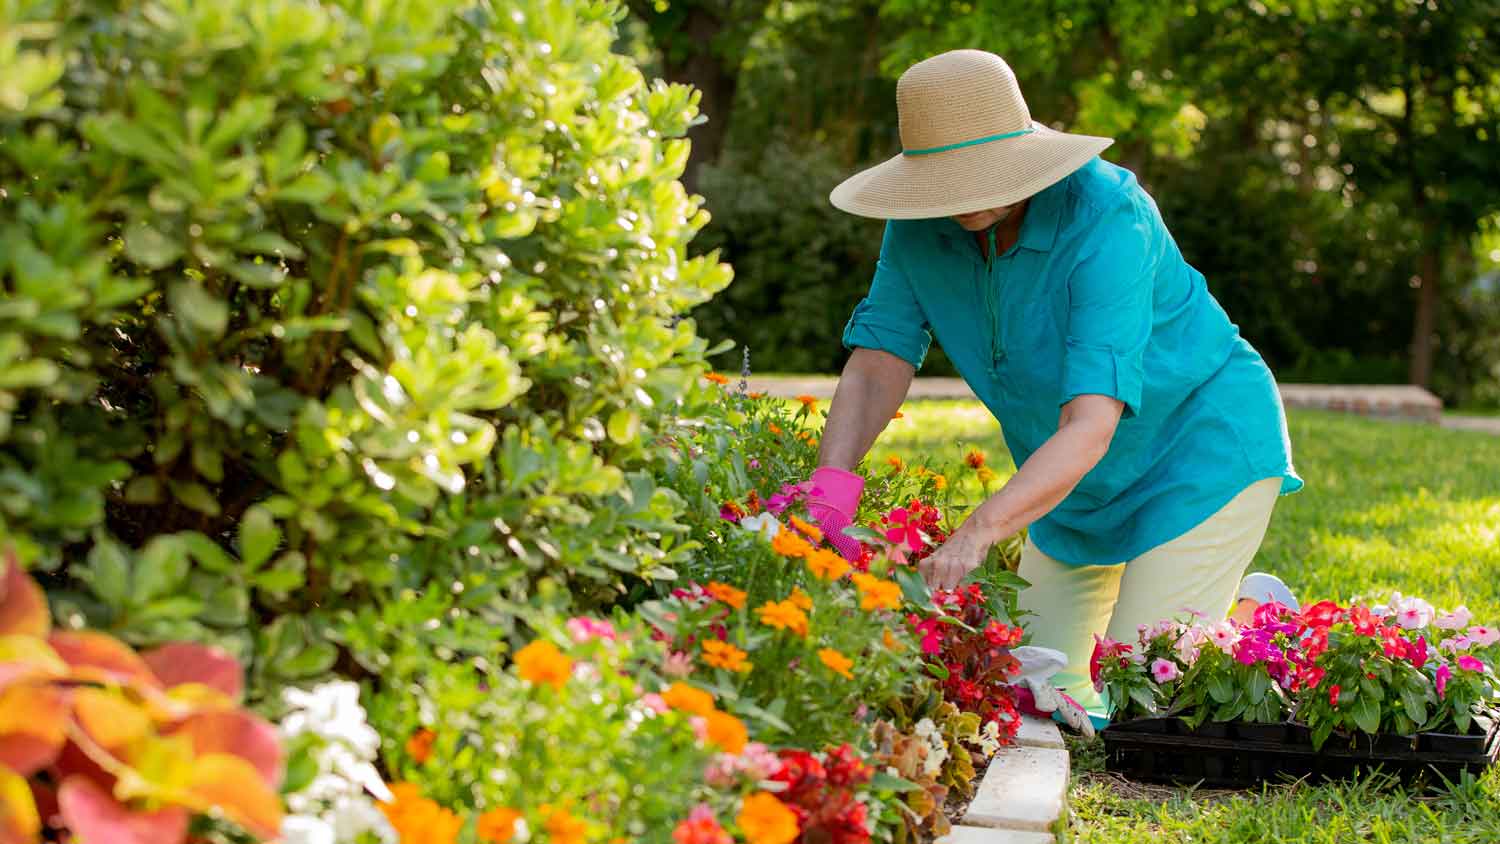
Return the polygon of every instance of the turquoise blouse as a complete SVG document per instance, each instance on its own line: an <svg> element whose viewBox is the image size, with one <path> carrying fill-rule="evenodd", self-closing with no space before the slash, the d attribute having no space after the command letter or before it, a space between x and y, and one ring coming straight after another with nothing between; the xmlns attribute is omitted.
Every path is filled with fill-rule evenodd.
<svg viewBox="0 0 1500 844"><path fill-rule="evenodd" d="M1055 509L1032 525L1029 535L1041 551L1071 565L1122 563L1189 531L1255 481L1279 476L1283 495L1303 486L1293 466L1285 415L1272 373L1209 292L1203 276L1184 260L1151 199L1129 171L1097 158L1031 199L1014 247L987 261L972 234L948 218L888 222L870 293L856 308L843 334L844 346L884 350L920 367L934 334L966 382L997 419L1018 466L1056 432L1061 405L1082 394L1111 395L1126 406L1106 456Z"/></svg>

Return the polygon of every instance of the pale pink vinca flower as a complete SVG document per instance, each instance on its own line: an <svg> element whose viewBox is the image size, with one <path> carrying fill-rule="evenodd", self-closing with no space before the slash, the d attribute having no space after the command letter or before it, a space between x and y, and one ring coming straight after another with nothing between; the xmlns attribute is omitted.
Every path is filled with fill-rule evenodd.
<svg viewBox="0 0 1500 844"><path fill-rule="evenodd" d="M1209 626L1206 631L1208 640L1226 654L1232 654L1234 648L1240 638L1240 634L1232 622L1225 620Z"/></svg>
<svg viewBox="0 0 1500 844"><path fill-rule="evenodd" d="M1397 624L1404 629L1423 629L1433 620L1435 613L1434 609L1430 603L1418 597L1401 597L1398 592L1392 601L1391 608Z"/></svg>
<svg viewBox="0 0 1500 844"><path fill-rule="evenodd" d="M1466 606L1462 605L1451 612L1445 612L1437 615L1432 626L1446 630L1461 630L1468 626L1473 617L1471 612Z"/></svg>
<svg viewBox="0 0 1500 844"><path fill-rule="evenodd" d="M1157 658L1151 665L1150 670L1154 680L1159 684L1178 679L1181 675L1180 671L1175 663L1164 658Z"/></svg>
<svg viewBox="0 0 1500 844"><path fill-rule="evenodd" d="M1475 646L1485 648L1500 642L1500 629L1478 625L1470 627L1467 632L1468 637Z"/></svg>

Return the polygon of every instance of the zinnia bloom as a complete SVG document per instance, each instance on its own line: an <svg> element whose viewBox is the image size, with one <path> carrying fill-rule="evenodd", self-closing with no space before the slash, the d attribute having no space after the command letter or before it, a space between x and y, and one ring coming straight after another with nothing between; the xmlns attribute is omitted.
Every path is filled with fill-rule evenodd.
<svg viewBox="0 0 1500 844"><path fill-rule="evenodd" d="M861 572L853 575L853 580L861 595L861 609L868 611L879 609L895 609L899 608L901 591L898 584Z"/></svg>
<svg viewBox="0 0 1500 844"><path fill-rule="evenodd" d="M1176 680L1181 676L1180 671L1175 663L1164 658L1157 658L1152 663L1150 669L1154 680L1159 684Z"/></svg>
<svg viewBox="0 0 1500 844"><path fill-rule="evenodd" d="M818 657L824 665L847 679L854 679L849 669L853 666L853 660L845 656L836 650L829 648L823 648L818 651Z"/></svg>
<svg viewBox="0 0 1500 844"><path fill-rule="evenodd" d="M886 462L896 471L900 471L904 466L902 459L896 455L892 455L886 458Z"/></svg>
<svg viewBox="0 0 1500 844"><path fill-rule="evenodd" d="M714 710L706 715L708 741L727 753L738 754L743 751L748 741L747 729L741 720L725 712Z"/></svg>
<svg viewBox="0 0 1500 844"><path fill-rule="evenodd" d="M789 558L805 558L814 551L813 546L795 532L783 529L776 534L772 541L772 548L776 553Z"/></svg>
<svg viewBox="0 0 1500 844"><path fill-rule="evenodd" d="M816 526L792 514L789 518L792 527L804 535L813 542L820 542L823 537L822 531Z"/></svg>
<svg viewBox="0 0 1500 844"><path fill-rule="evenodd" d="M773 435L779 435L783 433L783 429L774 423L768 423L768 428Z"/></svg>
<svg viewBox="0 0 1500 844"><path fill-rule="evenodd" d="M966 464L970 467L977 470L985 465L986 456L980 449L972 449L966 454L965 459Z"/></svg>
<svg viewBox="0 0 1500 844"><path fill-rule="evenodd" d="M746 662L747 653L732 644L716 639L704 639L702 646L704 662L711 666L738 673L745 673L750 671L752 666Z"/></svg>
<svg viewBox="0 0 1500 844"><path fill-rule="evenodd" d="M563 808L553 809L545 803L541 808L544 813L551 811L543 825L549 837L549 844L585 844L587 827L583 820L573 817L568 810Z"/></svg>
<svg viewBox="0 0 1500 844"><path fill-rule="evenodd" d="M812 610L814 606L813 599L798 586L794 586L791 594L786 600L798 608L806 612Z"/></svg>
<svg viewBox="0 0 1500 844"><path fill-rule="evenodd" d="M817 577L827 581L834 581L840 579L851 570L852 566L838 553L829 549L816 549L806 557L807 568Z"/></svg>
<svg viewBox="0 0 1500 844"><path fill-rule="evenodd" d="M487 811L478 817L476 831L480 841L486 844L508 844L513 838L516 822L522 818L522 814L514 809L500 807Z"/></svg>
<svg viewBox="0 0 1500 844"><path fill-rule="evenodd" d="M680 682L674 682L661 695L663 701L670 707L677 710L700 716L706 716L715 710L713 699L709 693Z"/></svg>
<svg viewBox="0 0 1500 844"><path fill-rule="evenodd" d="M766 792L758 792L745 799L736 820L741 832L745 835L748 844L789 844L797 838L799 831L796 815L774 795Z"/></svg>
<svg viewBox="0 0 1500 844"><path fill-rule="evenodd" d="M730 379L726 376L718 373L708 372L702 377L711 382L722 386L728 384Z"/></svg>
<svg viewBox="0 0 1500 844"><path fill-rule="evenodd" d="M786 630L800 636L806 636L808 631L808 620L806 614L798 607L790 601L784 601L778 602L772 601L764 604L755 611L763 623L774 628Z"/></svg>
<svg viewBox="0 0 1500 844"><path fill-rule="evenodd" d="M976 471L977 478L982 484L987 485L993 482L997 478L997 474L987 466L981 466Z"/></svg>
<svg viewBox="0 0 1500 844"><path fill-rule="evenodd" d="M946 489L947 484L948 482L946 477L942 474L934 474L933 476L934 488L940 491Z"/></svg>
<svg viewBox="0 0 1500 844"><path fill-rule="evenodd" d="M746 601L747 593L732 586L719 582L710 582L706 588L709 595L734 609L739 609L743 607Z"/></svg>
<svg viewBox="0 0 1500 844"><path fill-rule="evenodd" d="M800 402L804 408L811 410L815 409L817 404L818 399L811 395L804 394L796 396L796 400Z"/></svg>
<svg viewBox="0 0 1500 844"><path fill-rule="evenodd" d="M548 683L559 690L567 681L572 671L572 660L562 654L558 648L549 641L539 639L533 641L516 653L515 660L519 675L528 682L539 685Z"/></svg>
<svg viewBox="0 0 1500 844"><path fill-rule="evenodd" d="M688 818L683 820L674 828L673 837L674 844L733 844L733 839L720 825L709 806L701 803L691 811Z"/></svg>
<svg viewBox="0 0 1500 844"><path fill-rule="evenodd" d="M432 746L436 738L436 734L431 729L423 728L416 731L408 740L405 745L406 753L419 765L423 765L430 759L432 752Z"/></svg>
<svg viewBox="0 0 1500 844"><path fill-rule="evenodd" d="M422 796L420 786L412 783L397 783L389 787L393 798L390 803L382 802L377 805L403 842L416 842L420 844L453 844L465 822L453 812Z"/></svg>

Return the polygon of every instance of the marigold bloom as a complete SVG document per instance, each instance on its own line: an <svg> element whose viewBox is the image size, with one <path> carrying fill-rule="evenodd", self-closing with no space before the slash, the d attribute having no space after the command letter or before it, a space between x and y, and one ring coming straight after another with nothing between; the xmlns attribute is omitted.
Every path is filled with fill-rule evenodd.
<svg viewBox="0 0 1500 844"><path fill-rule="evenodd" d="M800 636L805 636L808 632L808 620L804 611L789 600L777 602L773 601L764 604L756 610L761 621L765 624L774 628L786 630Z"/></svg>
<svg viewBox="0 0 1500 844"><path fill-rule="evenodd" d="M997 474L987 466L982 466L977 469L976 474L977 478L982 484L987 485L993 482L997 478Z"/></svg>
<svg viewBox="0 0 1500 844"><path fill-rule="evenodd" d="M667 690L661 693L662 700L671 708L695 715L706 716L715 710L712 696L706 692L681 682L673 682Z"/></svg>
<svg viewBox="0 0 1500 844"><path fill-rule="evenodd" d="M890 650L898 652L904 650L904 646L896 638L890 629L886 627L883 631L882 639L884 646Z"/></svg>
<svg viewBox="0 0 1500 844"><path fill-rule="evenodd" d="M746 592L724 583L718 582L710 582L705 590L709 595L735 609L743 608L747 596Z"/></svg>
<svg viewBox="0 0 1500 844"><path fill-rule="evenodd" d="M892 455L886 458L887 464L897 471L900 471L904 465L900 457L896 455Z"/></svg>
<svg viewBox="0 0 1500 844"><path fill-rule="evenodd" d="M881 608L895 609L899 607L901 591L898 584L859 571L853 575L853 580L861 595L861 608L868 611Z"/></svg>
<svg viewBox="0 0 1500 844"><path fill-rule="evenodd" d="M811 410L815 408L818 400L816 397L807 394L804 394L796 396L796 400L800 402L804 408Z"/></svg>
<svg viewBox="0 0 1500 844"><path fill-rule="evenodd" d="M940 491L945 489L947 485L947 479L943 474L935 473L933 475L934 488Z"/></svg>
<svg viewBox="0 0 1500 844"><path fill-rule="evenodd" d="M845 656L836 650L829 648L823 648L818 651L818 657L824 665L847 679L854 679L849 669L853 666L853 660Z"/></svg>
<svg viewBox="0 0 1500 844"><path fill-rule="evenodd" d="M522 818L522 812L506 807L499 807L485 812L477 818L476 833L483 844L508 844L514 836L516 822Z"/></svg>
<svg viewBox="0 0 1500 844"><path fill-rule="evenodd" d="M804 611L812 611L814 604L812 598L799 587L794 587L792 593L786 600L798 608Z"/></svg>
<svg viewBox="0 0 1500 844"><path fill-rule="evenodd" d="M739 673L749 672L753 667L746 662L747 653L732 644L716 639L704 639L702 646L704 662L711 666Z"/></svg>
<svg viewBox="0 0 1500 844"><path fill-rule="evenodd" d="M776 553L786 557L795 558L804 558L813 552L813 546L795 532L787 530L780 530L772 541L772 548Z"/></svg>
<svg viewBox="0 0 1500 844"><path fill-rule="evenodd" d="M515 659L519 674L525 680L534 684L549 684L558 690L568 681L572 668L572 660L562 654L558 648L549 641L539 639L533 641L516 653Z"/></svg>
<svg viewBox="0 0 1500 844"><path fill-rule="evenodd" d="M767 792L758 792L745 799L736 820L741 832L745 835L748 844L789 844L797 838L799 831L797 815L774 795Z"/></svg>
<svg viewBox="0 0 1500 844"><path fill-rule="evenodd" d="M716 384L723 385L727 385L730 379L726 376L718 373L711 372L703 374L705 379Z"/></svg>
<svg viewBox="0 0 1500 844"><path fill-rule="evenodd" d="M972 449L965 456L965 463L970 467L976 470L984 467L986 458L984 452L978 449Z"/></svg>
<svg viewBox="0 0 1500 844"><path fill-rule="evenodd" d="M774 423L768 423L768 428L772 434L779 435L783 433L783 429Z"/></svg>
<svg viewBox="0 0 1500 844"><path fill-rule="evenodd" d="M430 759L432 752L432 746L437 735L430 729L421 728L414 733L405 744L405 752L419 765L423 765Z"/></svg>
<svg viewBox="0 0 1500 844"><path fill-rule="evenodd" d="M800 518L795 515L790 515L789 520L793 528L801 533L813 542L820 542L823 537L821 529L817 526Z"/></svg>
<svg viewBox="0 0 1500 844"><path fill-rule="evenodd" d="M852 566L838 553L829 549L816 549L806 557L806 564L808 568L816 577L828 581L834 581L840 579L851 570Z"/></svg>
<svg viewBox="0 0 1500 844"><path fill-rule="evenodd" d="M899 410L897 410L892 418L894 420L898 420L904 418L904 414Z"/></svg>
<svg viewBox="0 0 1500 844"><path fill-rule="evenodd" d="M708 741L727 753L737 755L743 751L748 741L748 732L742 721L731 714L716 710L706 716Z"/></svg>
<svg viewBox="0 0 1500 844"><path fill-rule="evenodd" d="M453 844L464 824L463 820L451 811L422 796L420 786L412 783L397 783L390 787L393 799L390 803L379 803L378 807L396 831L403 844Z"/></svg>
<svg viewBox="0 0 1500 844"><path fill-rule="evenodd" d="M749 398L758 400L765 397L765 393L760 391L752 391L747 394Z"/></svg>
<svg viewBox="0 0 1500 844"><path fill-rule="evenodd" d="M543 826L549 837L549 844L585 844L586 836L586 824L583 820L573 817L566 808L553 809L545 803L541 808L542 812L549 814Z"/></svg>

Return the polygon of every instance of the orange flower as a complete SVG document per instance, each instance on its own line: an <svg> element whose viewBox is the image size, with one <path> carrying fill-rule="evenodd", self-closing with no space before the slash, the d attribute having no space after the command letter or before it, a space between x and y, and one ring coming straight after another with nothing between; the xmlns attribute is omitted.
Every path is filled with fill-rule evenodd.
<svg viewBox="0 0 1500 844"><path fill-rule="evenodd" d="M847 679L853 679L852 674L849 670L853 666L853 661L836 650L829 648L823 648L818 651L818 657L824 665Z"/></svg>
<svg viewBox="0 0 1500 844"><path fill-rule="evenodd" d="M721 510L727 511L737 519L742 518L746 515L743 507L733 500L726 500L721 503Z"/></svg>
<svg viewBox="0 0 1500 844"><path fill-rule="evenodd" d="M715 710L706 716L708 741L727 753L737 755L741 753L748 741L748 733L742 721L734 716L724 712Z"/></svg>
<svg viewBox="0 0 1500 844"><path fill-rule="evenodd" d="M706 588L707 592L714 598L728 605L735 610L743 607L747 596L745 592L727 584L716 582L710 582Z"/></svg>
<svg viewBox="0 0 1500 844"><path fill-rule="evenodd" d="M747 656L746 652L729 643L716 639L704 639L702 646L704 662L712 666L739 673L745 673L750 671L752 667L745 660Z"/></svg>
<svg viewBox="0 0 1500 844"><path fill-rule="evenodd" d="M945 476L941 474L935 473L933 474L934 488L937 490L944 490L947 485L947 480Z"/></svg>
<svg viewBox="0 0 1500 844"><path fill-rule="evenodd" d="M720 385L724 385L728 384L730 379L726 376L716 373L710 372L704 374L704 378L709 381Z"/></svg>
<svg viewBox="0 0 1500 844"><path fill-rule="evenodd" d="M831 581L837 580L849 572L852 567L845 559L836 552L829 549L815 549L806 559L807 566L814 575L824 580Z"/></svg>
<svg viewBox="0 0 1500 844"><path fill-rule="evenodd" d="M809 431L802 431L797 434L798 438L810 444L816 439L813 433Z"/></svg>
<svg viewBox="0 0 1500 844"><path fill-rule="evenodd" d="M812 545L794 532L783 529L779 531L772 541L772 550L783 556L793 558L803 558L812 553L813 549Z"/></svg>
<svg viewBox="0 0 1500 844"><path fill-rule="evenodd" d="M804 612L791 601L780 602L768 602L757 609L757 613L763 623L774 628L786 630L800 636L808 635L808 619Z"/></svg>
<svg viewBox="0 0 1500 844"><path fill-rule="evenodd" d="M503 806L487 811L478 817L476 831L480 841L486 844L508 844L513 838L516 822L524 816L518 811Z"/></svg>
<svg viewBox="0 0 1500 844"><path fill-rule="evenodd" d="M767 792L758 792L745 799L736 820L741 832L745 835L748 844L791 844L799 834L797 816L775 796Z"/></svg>
<svg viewBox="0 0 1500 844"><path fill-rule="evenodd" d="M775 435L779 435L783 433L783 429L774 423L768 423L768 429Z"/></svg>
<svg viewBox="0 0 1500 844"><path fill-rule="evenodd" d="M759 399L764 398L765 394L764 392L753 391L748 393L748 397L752 399Z"/></svg>
<svg viewBox="0 0 1500 844"><path fill-rule="evenodd" d="M437 735L429 729L423 728L416 731L408 740L405 745L406 753L419 765L423 765L430 759L432 752L432 746Z"/></svg>
<svg viewBox="0 0 1500 844"><path fill-rule="evenodd" d="M567 681L572 669L572 660L563 655L555 645L548 641L539 639L533 641L516 653L515 659L520 675L524 680L536 684L550 684L559 690Z"/></svg>
<svg viewBox="0 0 1500 844"><path fill-rule="evenodd" d="M572 816L565 808L552 809L548 804L542 804L541 812L549 814L543 826L548 835L549 844L584 844L585 840L586 826L585 822Z"/></svg>
<svg viewBox="0 0 1500 844"><path fill-rule="evenodd" d="M886 628L883 632L883 644L890 650L900 652L904 650L904 646L897 640L889 628Z"/></svg>
<svg viewBox="0 0 1500 844"><path fill-rule="evenodd" d="M790 515L789 520L792 526L797 530L809 538L814 543L822 541L823 535L821 529L814 525L794 515Z"/></svg>
<svg viewBox="0 0 1500 844"><path fill-rule="evenodd" d="M818 400L816 397L807 394L804 394L796 396L796 400L800 402L804 408L811 410L815 408Z"/></svg>
<svg viewBox="0 0 1500 844"><path fill-rule="evenodd" d="M993 470L986 466L980 466L976 472L978 480L983 484L987 485L995 480L997 476Z"/></svg>
<svg viewBox="0 0 1500 844"><path fill-rule="evenodd" d="M861 572L853 574L852 578L861 595L861 608L868 611L881 608L896 609L899 605L901 592L898 584Z"/></svg>
<svg viewBox="0 0 1500 844"><path fill-rule="evenodd" d="M397 783L390 787L393 797L392 803L379 803L379 808L395 830L403 844L453 844L464 825L464 821L451 811L422 796L420 786L412 783Z"/></svg>
<svg viewBox="0 0 1500 844"><path fill-rule="evenodd" d="M793 590L787 601L803 611L811 611L814 605L812 598L808 595L799 587L794 586Z"/></svg>
<svg viewBox="0 0 1500 844"><path fill-rule="evenodd" d="M897 455L892 455L886 458L886 462L896 471L900 471L904 466L902 459Z"/></svg>
<svg viewBox="0 0 1500 844"><path fill-rule="evenodd" d="M897 410L892 418L894 420L898 420L904 418L904 414L899 410Z"/></svg>
<svg viewBox="0 0 1500 844"><path fill-rule="evenodd" d="M671 708L695 715L706 716L715 710L713 699L710 694L681 682L673 682L661 696L664 702Z"/></svg>
<svg viewBox="0 0 1500 844"><path fill-rule="evenodd" d="M971 449L965 457L965 461L968 466L977 470L981 468L985 465L986 456L980 449Z"/></svg>

